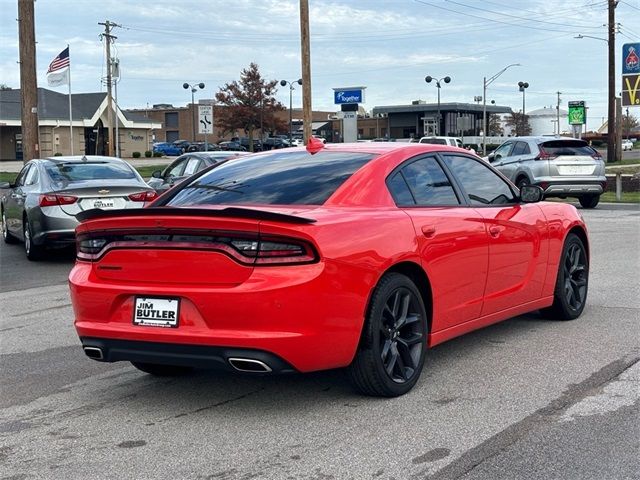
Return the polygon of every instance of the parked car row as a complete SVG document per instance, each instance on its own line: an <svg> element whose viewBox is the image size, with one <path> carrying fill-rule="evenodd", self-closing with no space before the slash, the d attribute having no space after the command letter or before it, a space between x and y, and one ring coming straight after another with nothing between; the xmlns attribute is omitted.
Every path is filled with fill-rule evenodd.
<svg viewBox="0 0 640 480"><path fill-rule="evenodd" d="M190 152L219 151L250 151L250 140L246 137L233 137L229 140L223 140L216 144L208 142L193 142L185 140L177 140L173 142L158 142L153 144L153 151L168 156L178 156ZM290 143L287 135L277 135L279 136L269 137L263 140L253 139L253 151L257 152L285 148L292 146L302 146L303 142L301 137L294 137Z"/></svg>

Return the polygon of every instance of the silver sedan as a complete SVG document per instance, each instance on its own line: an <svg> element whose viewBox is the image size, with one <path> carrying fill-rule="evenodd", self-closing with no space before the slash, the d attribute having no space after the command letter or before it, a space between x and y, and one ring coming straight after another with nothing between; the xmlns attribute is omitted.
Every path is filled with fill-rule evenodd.
<svg viewBox="0 0 640 480"><path fill-rule="evenodd" d="M157 197L156 193L129 164L117 158L98 156L69 156L30 160L22 169L13 184L2 182L0 188L8 189L0 201L3 240L7 243L24 242L26 256L31 260L41 259L47 247L59 247L73 244L75 240L75 228L78 224L75 214L94 208L104 209L140 208Z"/></svg>

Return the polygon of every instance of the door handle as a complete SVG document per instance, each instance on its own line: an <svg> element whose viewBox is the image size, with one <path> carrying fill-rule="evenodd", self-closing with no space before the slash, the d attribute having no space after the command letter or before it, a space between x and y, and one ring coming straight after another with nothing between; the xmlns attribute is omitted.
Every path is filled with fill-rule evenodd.
<svg viewBox="0 0 640 480"><path fill-rule="evenodd" d="M489 226L489 233L493 238L497 238L499 236L501 232L501 228L498 226L493 225L495 226Z"/></svg>
<svg viewBox="0 0 640 480"><path fill-rule="evenodd" d="M436 227L433 225L425 225L421 227L421 228L423 235L428 238L432 238L435 235L436 231Z"/></svg>

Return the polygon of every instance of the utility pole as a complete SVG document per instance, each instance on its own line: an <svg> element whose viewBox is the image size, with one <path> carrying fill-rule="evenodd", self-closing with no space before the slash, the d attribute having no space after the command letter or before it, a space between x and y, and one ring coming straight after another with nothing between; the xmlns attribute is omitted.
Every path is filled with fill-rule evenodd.
<svg viewBox="0 0 640 480"><path fill-rule="evenodd" d="M615 117L615 104L616 100L615 91L615 31L616 27L615 20L615 9L619 0L608 0L608 112L607 133L607 163L611 163L615 161L616 146L615 137L615 128L616 124Z"/></svg>
<svg viewBox="0 0 640 480"><path fill-rule="evenodd" d="M305 146L307 144L312 135L312 107L311 84L310 49L309 16L309 5L308 0L300 0L300 18L301 40L302 79L303 101L303 117L304 121L303 125L304 139Z"/></svg>
<svg viewBox="0 0 640 480"><path fill-rule="evenodd" d="M26 162L39 156L39 127L37 106L38 102L36 67L36 52L34 18L34 0L18 0L19 45L21 102L21 127L23 151L23 161Z"/></svg>
<svg viewBox="0 0 640 480"><path fill-rule="evenodd" d="M111 35L111 28L121 26L107 20L106 22L100 22L97 24L105 26L105 31L101 36L105 41L105 48L107 71L107 111L108 145L107 156L114 156L114 120L112 100L112 65L110 45L117 37Z"/></svg>
<svg viewBox="0 0 640 480"><path fill-rule="evenodd" d="M560 108L561 100L560 95L563 93L559 91L556 92L557 96L557 104L556 108L557 112L557 117L556 121L557 125L557 133L559 136L561 132L560 129L561 124L560 123Z"/></svg>

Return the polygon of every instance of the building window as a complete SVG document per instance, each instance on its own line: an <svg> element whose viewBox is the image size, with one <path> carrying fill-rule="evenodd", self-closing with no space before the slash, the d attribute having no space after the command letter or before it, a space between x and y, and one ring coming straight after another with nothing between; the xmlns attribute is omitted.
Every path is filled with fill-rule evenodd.
<svg viewBox="0 0 640 480"><path fill-rule="evenodd" d="M166 112L165 115L165 128L179 128L179 125L178 112Z"/></svg>
<svg viewBox="0 0 640 480"><path fill-rule="evenodd" d="M171 143L179 139L179 131L167 131L166 134L166 141Z"/></svg>
<svg viewBox="0 0 640 480"><path fill-rule="evenodd" d="M376 136L376 129L374 128L370 128L369 131L369 135L371 138L375 138Z"/></svg>

